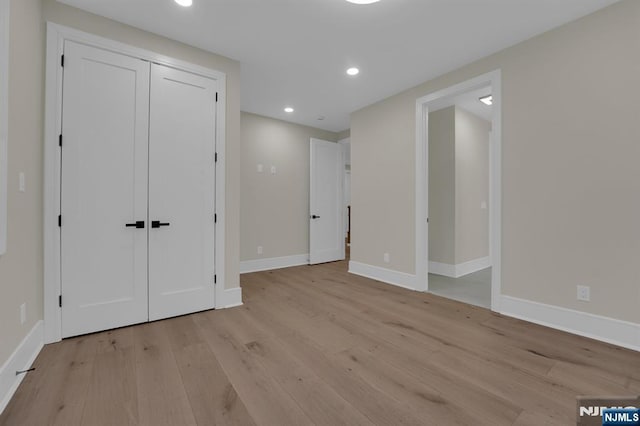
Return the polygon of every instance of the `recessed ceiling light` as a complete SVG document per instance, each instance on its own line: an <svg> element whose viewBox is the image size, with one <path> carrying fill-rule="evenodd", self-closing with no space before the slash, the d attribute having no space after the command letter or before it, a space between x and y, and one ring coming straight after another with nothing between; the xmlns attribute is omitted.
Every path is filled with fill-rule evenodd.
<svg viewBox="0 0 640 426"><path fill-rule="evenodd" d="M192 6L193 0L174 0L177 4L184 7L188 7Z"/></svg>
<svg viewBox="0 0 640 426"><path fill-rule="evenodd" d="M488 95L486 96L480 97L479 100L486 105L491 106L493 102L492 95Z"/></svg>
<svg viewBox="0 0 640 426"><path fill-rule="evenodd" d="M358 68L354 67L353 67L346 70L346 73L351 76L355 76L359 74L360 70Z"/></svg>
<svg viewBox="0 0 640 426"><path fill-rule="evenodd" d="M363 5L370 4L380 1L378 0L346 0L349 2L355 4Z"/></svg>
<svg viewBox="0 0 640 426"><path fill-rule="evenodd" d="M290 113L294 112L294 108L290 107L285 107L284 110L285 112Z"/></svg>

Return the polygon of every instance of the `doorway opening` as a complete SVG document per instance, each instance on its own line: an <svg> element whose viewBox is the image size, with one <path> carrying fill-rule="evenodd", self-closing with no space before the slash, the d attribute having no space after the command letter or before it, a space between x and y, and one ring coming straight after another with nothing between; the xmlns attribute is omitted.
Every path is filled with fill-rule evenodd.
<svg viewBox="0 0 640 426"><path fill-rule="evenodd" d="M496 71L424 97L417 100L417 180L416 227L417 231L416 254L418 289L446 297L497 311L500 298L500 156L501 134L500 117L501 107L500 72Z"/></svg>

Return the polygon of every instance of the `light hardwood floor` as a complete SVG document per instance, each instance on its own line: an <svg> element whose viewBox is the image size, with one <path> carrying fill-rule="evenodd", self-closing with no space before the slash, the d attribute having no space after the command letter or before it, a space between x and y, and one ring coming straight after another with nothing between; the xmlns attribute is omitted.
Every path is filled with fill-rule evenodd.
<svg viewBox="0 0 640 426"><path fill-rule="evenodd" d="M640 393L640 353L493 314L487 310L427 294L416 293L348 274L346 262L243 275L244 307L207 312L70 339L46 346L0 419L0 425L227 425L450 425L575 425L576 395L636 395Z"/></svg>
<svg viewBox="0 0 640 426"><path fill-rule="evenodd" d="M429 291L433 294L473 305L490 309L491 305L491 278L492 267L485 269L468 274L459 278L455 278L429 273Z"/></svg>

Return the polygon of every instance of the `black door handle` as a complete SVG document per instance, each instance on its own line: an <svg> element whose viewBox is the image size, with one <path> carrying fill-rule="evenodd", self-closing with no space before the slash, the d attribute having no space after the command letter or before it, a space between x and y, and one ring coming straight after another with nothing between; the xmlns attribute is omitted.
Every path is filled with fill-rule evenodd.
<svg viewBox="0 0 640 426"><path fill-rule="evenodd" d="M166 222L167 223L163 223L159 221L152 221L152 228L159 228L165 226L170 226L170 223Z"/></svg>
<svg viewBox="0 0 640 426"><path fill-rule="evenodd" d="M321 217L318 215L313 215L312 214L311 219L318 219Z"/></svg>
<svg viewBox="0 0 640 426"><path fill-rule="evenodd" d="M145 227L145 222L143 221L137 221L134 223L129 223L124 226L129 227L134 227L138 229L141 229Z"/></svg>

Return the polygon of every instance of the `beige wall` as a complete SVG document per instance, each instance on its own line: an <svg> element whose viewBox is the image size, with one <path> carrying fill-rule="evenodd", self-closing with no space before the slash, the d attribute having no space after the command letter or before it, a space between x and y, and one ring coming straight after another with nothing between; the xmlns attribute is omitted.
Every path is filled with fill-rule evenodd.
<svg viewBox="0 0 640 426"><path fill-rule="evenodd" d="M43 129L45 21L50 21L224 72L227 77L226 142L226 263L226 288L238 287L239 283L240 125L240 66L237 62L58 3L54 0L11 0L11 8L9 138L9 152L8 249L6 255L0 256L0 348L0 365L6 360L36 322L43 318L43 263L42 259L43 243L42 217L43 203L42 171L43 167ZM19 171L26 173L27 192L17 192ZM22 326L19 321L19 306L27 302L27 322Z"/></svg>
<svg viewBox="0 0 640 426"><path fill-rule="evenodd" d="M455 260L454 264L459 264L489 256L489 139L490 123L456 106L455 111ZM481 208L483 202L487 204L486 210Z"/></svg>
<svg viewBox="0 0 640 426"><path fill-rule="evenodd" d="M415 164L415 142L409 134L415 126L415 99L396 96L357 112L351 115L351 260L389 269L414 274L415 228L414 230L415 190L414 174ZM384 253L390 253L390 263L384 263Z"/></svg>
<svg viewBox="0 0 640 426"><path fill-rule="evenodd" d="M42 246L43 242L42 221L43 198L42 193L42 157L44 74L44 59L45 33L40 0L11 0L10 7L9 131L8 144L9 165L8 174L8 230L7 253L0 257L0 366L4 363L22 340L43 315L42 288L43 274ZM22 193L18 191L19 172L25 172L26 192ZM21 325L19 310L22 303L27 304L27 321Z"/></svg>
<svg viewBox="0 0 640 426"><path fill-rule="evenodd" d="M449 264L455 264L455 176L455 106L429 113L429 200L428 204L429 214L429 260L440 263Z"/></svg>
<svg viewBox="0 0 640 426"><path fill-rule="evenodd" d="M502 183L502 292L507 295L640 323L640 288L636 264L640 256L640 181L638 127L640 105L637 101L637 88L640 71L640 1L626 0L579 20L556 29L353 113L351 118L353 237L352 260L411 274L415 273L415 103L417 98L498 68L502 70L502 132L503 136ZM576 301L576 284L591 285L591 303ZM382 255L387 250L392 251L391 262L384 265Z"/></svg>
<svg viewBox="0 0 640 426"><path fill-rule="evenodd" d="M309 252L309 176L310 137L336 142L338 134L243 112L241 116L241 206L240 210L241 232L240 257L241 261L306 254ZM257 172L257 164L262 164L265 169L261 174ZM257 246L263 246L263 255L257 254ZM270 166L276 166L276 174L270 174Z"/></svg>

